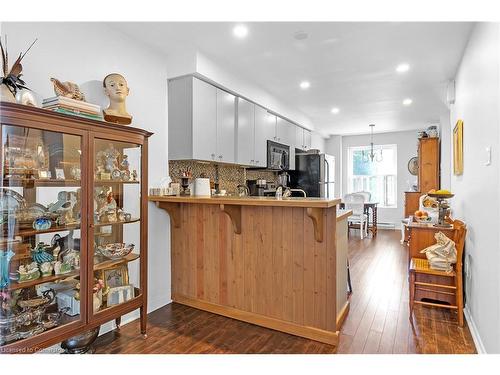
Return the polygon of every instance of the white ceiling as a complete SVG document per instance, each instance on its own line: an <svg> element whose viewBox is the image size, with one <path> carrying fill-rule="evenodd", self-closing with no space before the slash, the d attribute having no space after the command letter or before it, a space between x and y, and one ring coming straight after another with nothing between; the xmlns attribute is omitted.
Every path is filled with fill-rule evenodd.
<svg viewBox="0 0 500 375"><path fill-rule="evenodd" d="M375 123L377 132L399 130L420 129L439 121L439 117L448 110L445 103L447 81L454 76L473 25L469 23L438 22L434 23L346 22L274 22L246 23L249 29L246 39L236 39L232 34L233 23L216 22L208 23L166 23L115 23L111 25L166 54L181 53L183 49L196 49L269 92L288 105L295 108L311 119L315 129L324 134L356 134L369 132L368 124ZM403 62L410 63L410 71L404 74L397 74L394 67ZM295 40L294 33L304 30L309 36L304 40ZM311 81L311 87L307 90L301 90L298 83L303 80ZM403 98L412 98L413 104L407 107L402 105ZM330 112L332 107L340 107L340 113L335 115Z"/></svg>

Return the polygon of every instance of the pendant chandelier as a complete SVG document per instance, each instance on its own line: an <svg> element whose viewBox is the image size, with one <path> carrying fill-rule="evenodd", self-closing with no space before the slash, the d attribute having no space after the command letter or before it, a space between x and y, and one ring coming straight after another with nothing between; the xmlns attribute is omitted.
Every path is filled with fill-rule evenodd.
<svg viewBox="0 0 500 375"><path fill-rule="evenodd" d="M363 162L372 162L377 161L375 162L380 162L383 160L382 149L380 149L376 152L374 151L373 134L373 130L375 126L375 124L370 124L371 138L370 147L370 151L369 153L365 152L365 150L362 151L362 158Z"/></svg>

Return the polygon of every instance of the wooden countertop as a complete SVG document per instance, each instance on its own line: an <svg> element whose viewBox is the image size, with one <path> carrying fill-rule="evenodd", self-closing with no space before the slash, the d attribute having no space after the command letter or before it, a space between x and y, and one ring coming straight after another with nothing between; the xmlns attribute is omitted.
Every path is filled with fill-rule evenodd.
<svg viewBox="0 0 500 375"><path fill-rule="evenodd" d="M284 198L280 200L273 197L235 197L231 196L225 197L205 197L183 196L149 196L147 200L154 202L188 203L195 204L220 204L231 205L254 206L287 207L320 208L328 208L336 206L341 202L341 199L305 198L299 197Z"/></svg>
<svg viewBox="0 0 500 375"><path fill-rule="evenodd" d="M340 209L341 210L337 210L337 222L341 221L346 219L353 214L353 212L352 210L348 210Z"/></svg>

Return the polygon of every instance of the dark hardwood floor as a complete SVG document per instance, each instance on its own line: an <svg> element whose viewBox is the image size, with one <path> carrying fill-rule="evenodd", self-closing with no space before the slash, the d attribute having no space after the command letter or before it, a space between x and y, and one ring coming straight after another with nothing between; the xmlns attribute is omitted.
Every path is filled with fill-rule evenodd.
<svg viewBox="0 0 500 375"><path fill-rule="evenodd" d="M234 320L174 303L158 309L149 315L148 336L145 340L140 334L139 320L122 327L120 331L110 332L98 338L95 353L297 353L476 353L468 326L458 327L455 313L448 310L417 306L412 324L408 317L407 251L399 242L399 231L379 231L377 237L360 240L353 230L349 245L349 255L353 288L350 312L341 331L339 348Z"/></svg>

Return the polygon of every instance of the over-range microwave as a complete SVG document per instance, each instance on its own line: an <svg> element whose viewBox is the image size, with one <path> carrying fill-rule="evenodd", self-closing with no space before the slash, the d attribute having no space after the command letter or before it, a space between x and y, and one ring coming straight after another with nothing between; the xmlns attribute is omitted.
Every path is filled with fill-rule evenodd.
<svg viewBox="0 0 500 375"><path fill-rule="evenodd" d="M267 169L274 170L288 170L289 168L290 147L289 146L272 141L268 140L267 143Z"/></svg>

